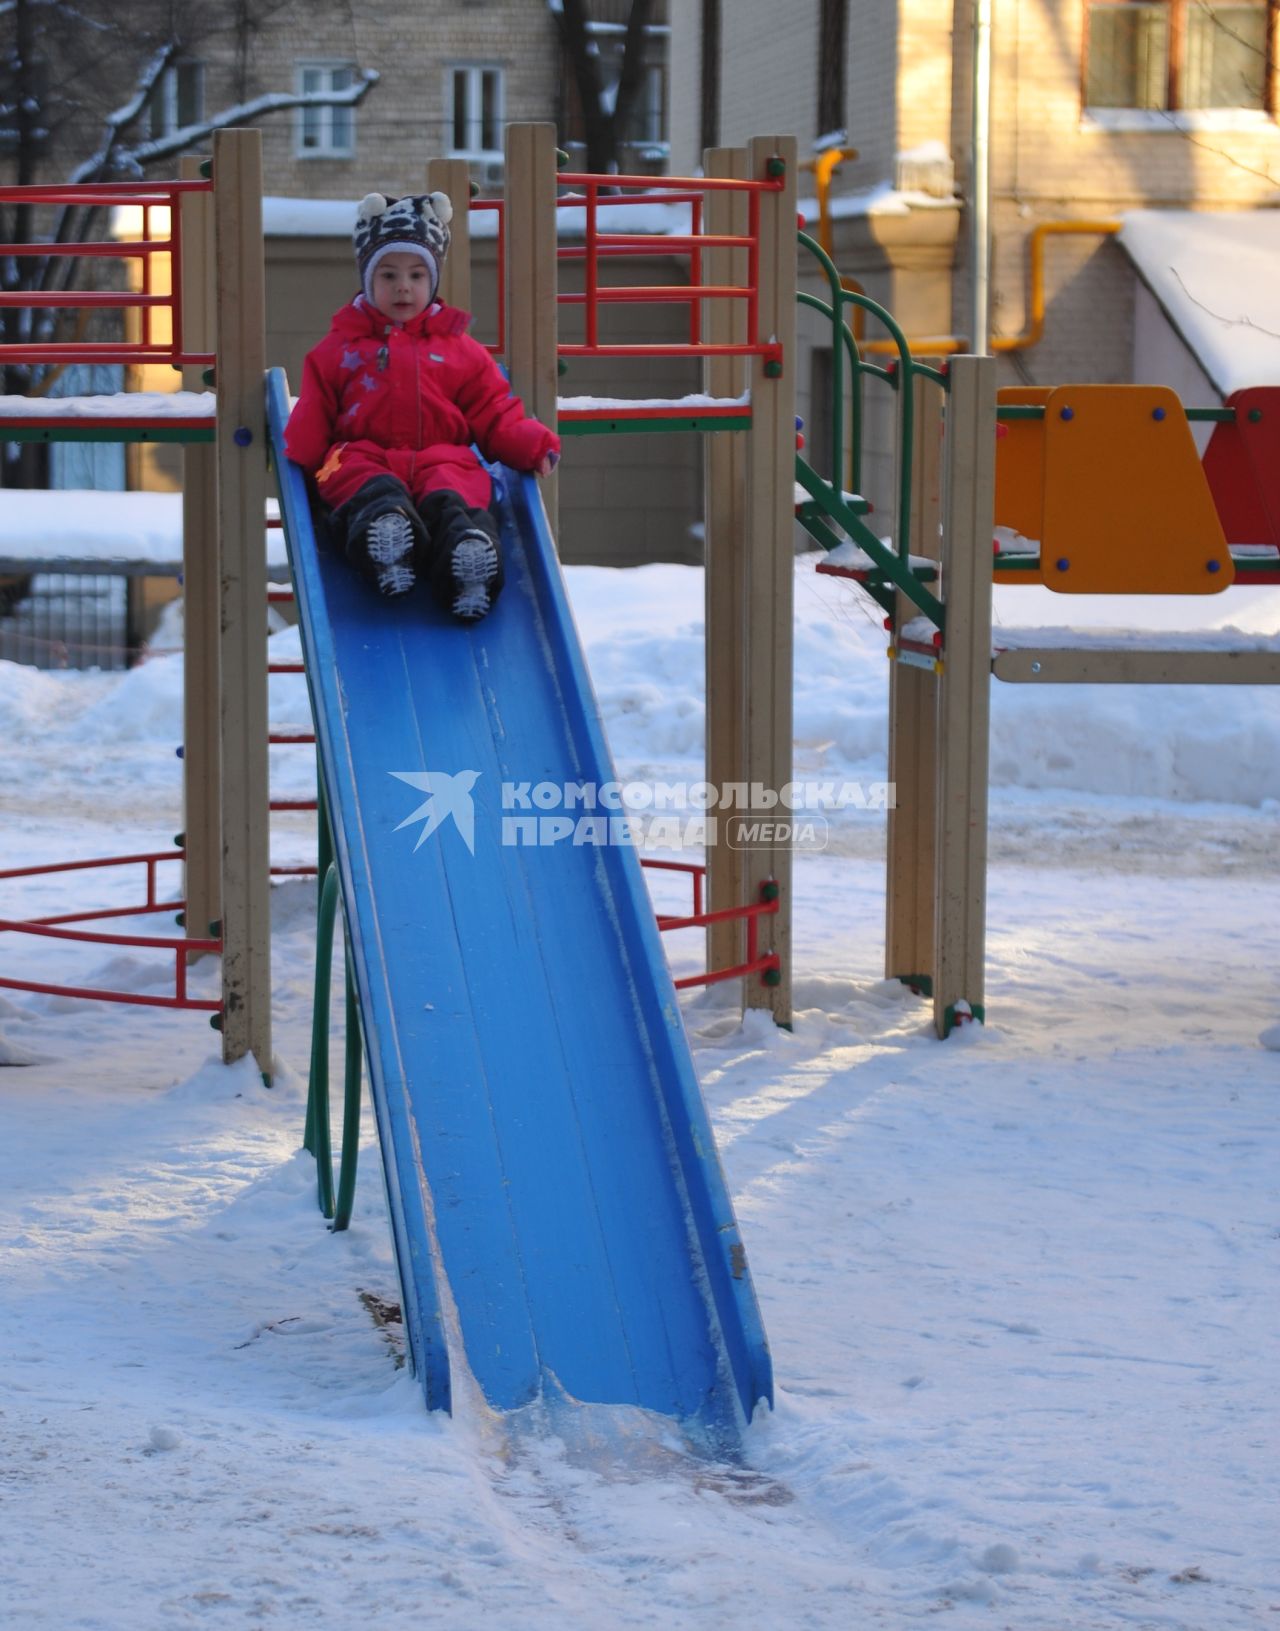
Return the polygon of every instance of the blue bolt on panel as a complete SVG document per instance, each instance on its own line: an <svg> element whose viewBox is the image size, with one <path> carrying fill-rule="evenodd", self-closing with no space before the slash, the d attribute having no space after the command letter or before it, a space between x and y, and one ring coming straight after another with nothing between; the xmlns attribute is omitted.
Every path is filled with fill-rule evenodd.
<svg viewBox="0 0 1280 1631"><path fill-rule="evenodd" d="M724 1430L772 1398L771 1366L757 1305L637 856L629 847L503 842L503 783L609 782L614 776L535 481L497 471L507 585L491 616L472 627L448 621L421 588L390 604L315 543L302 473L283 458L286 382L278 369L268 376L268 411L325 782L365 1032L413 1361L430 1407L449 1408L450 1359L466 1362L491 1406L511 1410L550 1392L583 1401L631 1404Z"/></svg>

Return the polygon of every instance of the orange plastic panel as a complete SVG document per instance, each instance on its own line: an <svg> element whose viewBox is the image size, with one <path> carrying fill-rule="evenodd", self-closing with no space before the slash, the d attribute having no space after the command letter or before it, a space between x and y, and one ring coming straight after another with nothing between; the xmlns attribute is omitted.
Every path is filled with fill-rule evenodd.
<svg viewBox="0 0 1280 1631"><path fill-rule="evenodd" d="M1001 421L996 450L995 525L1012 528L1029 540L1039 542L1043 533L1043 510L1044 426L1041 420ZM997 391L997 404L1044 405L1051 394L1052 387L1004 387ZM1042 581L1040 571L1000 571L997 555L994 580L1001 583L1033 584Z"/></svg>
<svg viewBox="0 0 1280 1631"><path fill-rule="evenodd" d="M1041 571L1047 587L1064 593L1199 594L1219 592L1233 583L1234 571L1223 532L1180 401L1173 391L1159 386L1087 385L1056 387L1045 405L1044 523L1041 538Z"/></svg>

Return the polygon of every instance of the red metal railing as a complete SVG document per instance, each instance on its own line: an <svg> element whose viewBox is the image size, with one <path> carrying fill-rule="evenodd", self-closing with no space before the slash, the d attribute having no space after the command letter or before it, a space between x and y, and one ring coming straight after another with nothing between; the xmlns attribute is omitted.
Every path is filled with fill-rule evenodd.
<svg viewBox="0 0 1280 1631"><path fill-rule="evenodd" d="M756 903L709 912L704 911L706 865L698 863L668 861L642 856L641 867L688 873L692 887L692 912L684 916L659 912L656 918L660 932L704 926L717 922L744 921L746 934L745 961L738 965L673 980L677 990L712 984L756 974L763 976L780 968L780 957L774 952L761 953L759 949L759 920L763 917L778 914L780 900L770 884L762 885L762 899Z"/></svg>
<svg viewBox="0 0 1280 1631"><path fill-rule="evenodd" d="M174 956L174 992L170 997L0 977L0 988L133 1005L219 1012L221 1002L188 995L186 959L192 953L221 953L221 941L213 938L162 937L115 934L63 927L68 924L184 909L184 901L158 901L156 885L157 863L183 859L180 849L100 859L49 864L0 871L0 882L21 878L138 864L146 867L146 901L139 904L20 920L0 918L0 933L14 933L68 941L168 951Z"/></svg>
<svg viewBox="0 0 1280 1631"><path fill-rule="evenodd" d="M473 199L470 204L471 212L495 213L497 226L496 269L497 286L496 291L496 341L486 344L485 349L495 356L502 356L505 351L505 199Z"/></svg>
<svg viewBox="0 0 1280 1631"><path fill-rule="evenodd" d="M47 186L0 187L0 204L106 207L138 207L142 213L142 239L118 242L5 244L5 255L100 260L142 260L141 292L121 291L50 292L35 290L0 292L0 308L140 309L142 337L137 341L104 342L52 341L8 345L3 348L5 362L88 362L111 363L170 362L176 365L210 366L214 354L183 350L182 249L179 199L183 193L212 191L209 179L139 183L101 183ZM170 257L170 294L154 293L153 258L161 253ZM170 312L171 334L168 342L155 338L154 314L158 309ZM170 215L167 236L152 236L152 211L166 207Z"/></svg>
<svg viewBox="0 0 1280 1631"><path fill-rule="evenodd" d="M760 197L763 193L780 191L783 180L620 176L561 173L559 182L575 190L556 199L558 208L583 208L585 219L585 242L557 249L559 261L584 261L584 291L558 293L558 303L584 309L584 340L559 345L560 356L761 356L774 360L780 358L780 346L759 334ZM600 339L600 307L616 305L646 305L686 304L689 308L689 337L679 342L636 344L607 343ZM600 260L657 254L689 257L689 283L676 285L601 285ZM684 204L690 207L690 232L661 235L600 231L599 214L602 205L609 209L660 204ZM701 338L701 301L726 300L745 302L747 338L742 343L707 344ZM702 229L705 194L715 190L741 192L748 200L748 230L744 235L706 234ZM746 282L708 285L702 282L702 253L709 248L733 248L747 252Z"/></svg>

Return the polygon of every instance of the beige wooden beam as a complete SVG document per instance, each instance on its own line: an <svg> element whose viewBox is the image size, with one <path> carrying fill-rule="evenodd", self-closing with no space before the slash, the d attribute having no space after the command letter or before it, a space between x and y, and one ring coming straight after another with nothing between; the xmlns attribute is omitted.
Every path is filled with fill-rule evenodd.
<svg viewBox="0 0 1280 1631"><path fill-rule="evenodd" d="M223 1056L228 1063L252 1053L265 1077L272 1070L267 699L267 615L264 531L267 485L264 374L265 359L261 133L255 130L228 129L215 133L213 169L217 291L217 507L220 551L222 820Z"/></svg>
<svg viewBox="0 0 1280 1631"><path fill-rule="evenodd" d="M885 965L887 978L932 978L934 963L934 877L936 852L938 679L930 672L893 661L889 677L888 777L895 793L888 812ZM911 384L914 395L910 554L937 561L940 555L942 392L934 382L916 375ZM916 606L901 591L896 596L895 630L918 614Z"/></svg>
<svg viewBox="0 0 1280 1631"><path fill-rule="evenodd" d="M1015 683L1188 684L1227 684L1260 685L1280 683L1280 650L1075 649L1050 647L1010 649L996 653L991 670L999 680Z"/></svg>
<svg viewBox="0 0 1280 1631"><path fill-rule="evenodd" d="M706 781L719 790L742 784L745 774L746 674L743 655L746 619L743 544L745 528L746 439L738 433L719 433L703 437L704 509L706 740ZM747 873L745 852L729 843L731 813L718 812L713 842L707 844L707 910L716 911L747 904ZM702 336L708 344L744 343L746 332L745 301L720 299L702 303ZM706 195L704 229L710 235L745 235L748 223L746 194L713 190ZM706 953L708 969L737 966L746 958L743 922L732 920L707 926ZM741 395L747 387L747 358L710 357L703 360L703 392L727 398ZM721 248L703 251L702 276L707 285L747 285L746 251ZM709 177L746 179L748 154L744 148L716 148L704 153L704 174Z"/></svg>
<svg viewBox="0 0 1280 1631"><path fill-rule="evenodd" d="M744 640L746 703L744 777L766 793L766 803L750 813L760 824L745 853L748 896L754 899L766 881L777 885L780 908L777 917L762 920L762 949L771 945L781 958L781 982L768 988L752 978L744 982L747 1005L769 1008L779 1025L791 1023L792 837L782 826L790 812L780 803L770 803L792 779L793 752L794 526L796 367L796 192L797 146L793 135L754 137L748 148L748 176L766 181L781 160L783 188L759 195L759 296L757 340L781 345L782 367L778 374L760 356L750 359L752 418L747 436L744 556L746 618Z"/></svg>
<svg viewBox="0 0 1280 1631"><path fill-rule="evenodd" d="M440 191L448 195L453 206L453 218L450 226L451 245L442 268L438 297L448 305L468 312L472 311L472 286L470 234L470 167L465 159L433 158L427 164L427 186L429 191Z"/></svg>
<svg viewBox="0 0 1280 1631"><path fill-rule="evenodd" d="M958 1003L967 1002L979 1018L985 1011L985 949L993 516L996 431L996 361L990 357L960 356L952 359L946 424L943 505L942 580L945 593L946 625L938 713L938 840L936 853L934 1019L938 1036L949 1034Z"/></svg>
<svg viewBox="0 0 1280 1631"><path fill-rule="evenodd" d="M216 505L216 449L209 444L187 444L182 449L183 576L184 846L185 930L188 938L207 938L211 924L221 918L219 659L219 580ZM215 284L212 195L204 191L180 194L182 334L174 337L185 352L215 351ZM207 388L202 367L186 365L182 372L182 389L199 393ZM203 159L193 156L180 160L181 179L199 179Z"/></svg>
<svg viewBox="0 0 1280 1631"><path fill-rule="evenodd" d="M548 123L508 125L505 146L505 244L506 356L512 390L521 398L528 412L555 431L558 417L556 160L555 127ZM542 481L540 489L554 536L558 533L557 480L554 475Z"/></svg>

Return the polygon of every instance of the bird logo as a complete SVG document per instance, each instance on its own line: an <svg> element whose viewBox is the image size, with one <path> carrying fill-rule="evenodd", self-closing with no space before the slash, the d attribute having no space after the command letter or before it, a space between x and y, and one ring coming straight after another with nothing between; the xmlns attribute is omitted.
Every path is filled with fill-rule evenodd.
<svg viewBox="0 0 1280 1631"><path fill-rule="evenodd" d="M424 823L414 848L415 852L450 816L469 851L474 855L474 811L472 790L481 772L474 770L465 770L454 774L438 772L388 772L393 776L429 796L394 829L398 832L418 819Z"/></svg>

